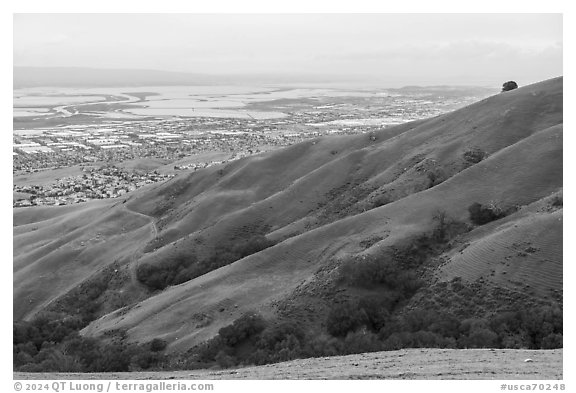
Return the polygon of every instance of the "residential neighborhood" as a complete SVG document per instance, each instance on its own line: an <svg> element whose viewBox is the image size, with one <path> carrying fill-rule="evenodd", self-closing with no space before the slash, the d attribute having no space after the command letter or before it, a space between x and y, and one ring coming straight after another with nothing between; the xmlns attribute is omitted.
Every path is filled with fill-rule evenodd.
<svg viewBox="0 0 576 393"><path fill-rule="evenodd" d="M31 186L13 186L13 191L20 194L29 194L29 197L14 200L13 207L22 207L40 205L63 205L79 203L94 199L118 198L145 185L169 179L175 175L164 175L155 171L138 173L134 171L128 171L112 166L104 166L106 167L85 169L84 173L80 176L70 177L59 179L55 184L48 186L35 185Z"/></svg>

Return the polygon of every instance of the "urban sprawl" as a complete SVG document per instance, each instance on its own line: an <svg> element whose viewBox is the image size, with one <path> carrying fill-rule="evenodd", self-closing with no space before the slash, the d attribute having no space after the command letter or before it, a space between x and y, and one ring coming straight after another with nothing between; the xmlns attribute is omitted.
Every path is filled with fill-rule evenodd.
<svg viewBox="0 0 576 393"><path fill-rule="evenodd" d="M432 116L443 112L442 104L429 102L423 103L416 100L402 100L395 107L387 107L386 112L378 111L355 110L348 105L340 104L319 106L310 111L290 113L284 118L267 119L237 118L184 118L108 121L97 124L70 125L57 127L15 131L13 139L13 175L70 167L77 165L82 165L82 175L65 177L49 185L14 185L13 207L41 205L62 205L83 202L93 199L117 198L144 185L172 178L174 174L119 168L113 165L129 160L151 158L174 162L173 170L195 170L213 165L220 164L269 150L325 135L367 133L389 126L420 118ZM222 152L228 154L226 160L178 164L179 160L206 152Z"/></svg>

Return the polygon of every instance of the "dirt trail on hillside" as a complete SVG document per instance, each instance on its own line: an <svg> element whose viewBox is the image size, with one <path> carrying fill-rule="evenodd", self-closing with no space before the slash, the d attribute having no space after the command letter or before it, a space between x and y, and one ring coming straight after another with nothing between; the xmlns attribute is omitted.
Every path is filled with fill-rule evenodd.
<svg viewBox="0 0 576 393"><path fill-rule="evenodd" d="M130 268L129 268L132 284L139 286L143 285L138 281L137 276L137 269L138 265L137 260L143 255L142 251L146 245L144 242L142 247L141 247L132 254L130 261ZM121 209L132 214L143 217L150 220L150 224L151 228L152 236L149 240L155 240L158 236L158 229L153 217L147 215L130 209L124 204L122 204Z"/></svg>
<svg viewBox="0 0 576 393"><path fill-rule="evenodd" d="M545 350L475 349L464 350L446 349L409 349L396 351L380 352L334 357L302 359L282 363L236 369L151 372L105 373L84 374L76 373L14 373L14 379L106 379L151 380L174 379L202 380L223 379L269 380L274 379L413 379L492 380L561 380L563 376L563 349Z"/></svg>

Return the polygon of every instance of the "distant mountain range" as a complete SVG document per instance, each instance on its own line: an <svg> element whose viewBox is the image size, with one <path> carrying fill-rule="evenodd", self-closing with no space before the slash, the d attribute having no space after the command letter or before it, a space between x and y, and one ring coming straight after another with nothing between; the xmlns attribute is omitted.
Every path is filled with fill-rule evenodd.
<svg viewBox="0 0 576 393"><path fill-rule="evenodd" d="M104 69L73 67L14 67L13 83L15 88L47 86L68 87L97 87L128 86L173 85L226 83L226 78L216 77L207 75L150 70L112 69Z"/></svg>
<svg viewBox="0 0 576 393"><path fill-rule="evenodd" d="M52 86L57 87L109 87L191 85L209 85L265 83L321 83L344 82L361 82L366 83L368 79L364 77L348 77L324 75L309 75L265 74L243 75L238 74L220 75L134 69L104 69L77 67L23 67L15 66L13 70L13 83L15 88Z"/></svg>

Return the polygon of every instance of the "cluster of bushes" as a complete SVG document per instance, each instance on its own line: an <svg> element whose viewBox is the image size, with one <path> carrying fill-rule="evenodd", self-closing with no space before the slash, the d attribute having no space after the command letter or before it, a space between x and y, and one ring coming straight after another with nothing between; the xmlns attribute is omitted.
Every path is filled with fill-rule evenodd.
<svg viewBox="0 0 576 393"><path fill-rule="evenodd" d="M392 291L400 292L408 296L416 291L420 285L415 269L405 269L397 261L392 258L386 258L386 256L367 256L364 258L352 258L347 260L342 263L339 269L339 277L340 281L349 285L359 287L372 288L376 286L381 287L385 287Z"/></svg>
<svg viewBox="0 0 576 393"><path fill-rule="evenodd" d="M350 301L334 305L328 314L326 321L327 333L335 337L346 337L350 332L354 332L361 328L377 332L384 327L386 319L390 318L390 314L398 303L400 297L395 293L386 293L385 295L376 297L366 297L356 301Z"/></svg>
<svg viewBox="0 0 576 393"><path fill-rule="evenodd" d="M125 344L122 337L113 337L109 340L82 337L77 333L84 324L80 318L60 314L49 313L40 316L31 322L21 321L13 323L13 348L14 370L28 372L104 372L141 370L159 366L165 360L162 352L166 347L166 341L159 339L155 339L148 343L139 345L135 344Z"/></svg>
<svg viewBox="0 0 576 393"><path fill-rule="evenodd" d="M197 268L196 264L197 260L194 254L186 256L178 256L169 260L165 260L160 264L156 264L142 263L137 267L136 274L138 280L152 290L161 290L170 285L176 285L189 280Z"/></svg>
<svg viewBox="0 0 576 393"><path fill-rule="evenodd" d="M240 364L261 364L270 363L274 361L287 360L294 355L293 351L299 347L303 334L296 324L292 323L272 325L266 322L259 314L247 313L240 317L230 325L219 330L217 336L197 350L193 360L192 366L201 368L216 364L223 368L230 367Z"/></svg>
<svg viewBox="0 0 576 393"><path fill-rule="evenodd" d="M337 305L327 319L328 333L343 340L344 353L348 353L356 347L359 352L425 347L430 348L516 348L543 349L562 348L563 342L562 311L558 308L546 306L518 311L500 312L485 318L459 318L452 314L436 310L417 309L391 316L385 307L368 309L362 308L356 300L347 305ZM353 346L349 345L352 341L357 343ZM348 312L344 317L343 310Z"/></svg>
<svg viewBox="0 0 576 393"><path fill-rule="evenodd" d="M561 348L563 344L562 312L559 308L543 306L537 308L497 313L485 318L460 318L450 313L424 309L415 309L392 316L387 309L386 302L373 298L336 305L326 320L327 332L305 332L299 324L292 320L271 324L257 314L246 314L231 325L221 329L215 338L195 350L186 366L192 368L204 368L216 366L225 368L243 365L258 365L309 357L331 356L408 348L513 348L544 349Z"/></svg>
<svg viewBox="0 0 576 393"><path fill-rule="evenodd" d="M241 259L275 245L275 242L267 239L264 235L255 235L248 239L242 241L229 248L234 255L235 255L237 259Z"/></svg>
<svg viewBox="0 0 576 393"><path fill-rule="evenodd" d="M388 204L392 202L392 200L385 194L384 194L375 198L372 202L371 207L372 209L380 207Z"/></svg>
<svg viewBox="0 0 576 393"><path fill-rule="evenodd" d="M472 164L475 164L480 162L485 159L488 155L487 153L482 150L477 148L473 148L464 152L463 155L464 160Z"/></svg>
<svg viewBox="0 0 576 393"><path fill-rule="evenodd" d="M391 253L379 255L367 255L360 257L353 257L343 262L339 269L339 276L340 282L353 286L369 288L386 286L391 289L399 288L408 297L417 290L420 285L417 275L417 269L432 257L438 255L444 251L449 241L455 237L470 230L469 225L453 220L444 211L438 211L433 217L434 225L432 231L415 237L405 244L394 247ZM372 241L359 243L365 247L373 245ZM375 243L382 238L375 238Z"/></svg>
<svg viewBox="0 0 576 393"><path fill-rule="evenodd" d="M126 306L126 299L122 296L115 292L116 297L112 300L110 295L119 287L123 285L127 277L121 273L120 264L115 262L74 288L65 295L57 300L47 307L47 311L55 313L62 313L74 316L80 320L83 327L106 311L106 307L111 305L115 308Z"/></svg>
<svg viewBox="0 0 576 393"><path fill-rule="evenodd" d="M279 362L302 358L339 355L345 353L354 353L351 347L361 345L369 351L369 348L361 338L358 332L345 339L338 339L324 333L311 335L306 333L300 324L294 321L277 321L273 323L266 321L258 314L249 313L243 316L230 325L221 329L216 337L200 347L192 350L184 364L185 368L207 368L215 366L225 368L243 365L259 365Z"/></svg>
<svg viewBox="0 0 576 393"><path fill-rule="evenodd" d="M460 235L467 232L471 229L468 224L458 221L448 216L446 212L441 210L436 212L432 218L433 222L433 227L431 231L420 235L412 239L406 244L395 247L394 260L405 269L412 268L416 268L423 265L427 261L445 251L448 246L450 241Z"/></svg>
<svg viewBox="0 0 576 393"><path fill-rule="evenodd" d="M375 191L375 187L370 187L358 181L352 181L339 187L332 189L325 195L326 200L319 205L319 213L318 215L319 225L324 225L340 219L361 213L367 209L378 207L391 202L383 195L377 197L377 201L369 201L366 199L371 193Z"/></svg>
<svg viewBox="0 0 576 393"><path fill-rule="evenodd" d="M136 274L138 280L152 290L162 290L171 285L177 285L207 273L211 271L263 250L275 244L262 235L256 235L235 244L228 244L222 245L217 248L209 255L202 259L198 259L193 253L186 256L181 255L158 264L143 263L138 266Z"/></svg>
<svg viewBox="0 0 576 393"><path fill-rule="evenodd" d="M436 167L425 172L428 179L428 183L427 188L431 188L445 181L447 177L445 173L442 168Z"/></svg>
<svg viewBox="0 0 576 393"><path fill-rule="evenodd" d="M516 211L516 208L503 209L495 204L483 205L477 202L476 202L468 207L468 211L470 216L470 220L475 224L479 225L483 225L493 221L497 220L506 216Z"/></svg>
<svg viewBox="0 0 576 393"><path fill-rule="evenodd" d="M348 283L361 289L358 297L333 305L326 318L326 332L338 341L333 346L340 354L366 351L391 350L415 347L464 348L517 348L546 349L562 347L563 324L561 308L555 305L538 304L485 288L481 283L468 284L457 278L448 283L440 283L418 292L418 298L413 297L420 283L412 268L414 261L404 264L374 259L354 267L349 263L342 265ZM507 304L512 311L498 308L503 304ZM371 289L371 295L366 295L367 289Z"/></svg>
<svg viewBox="0 0 576 393"><path fill-rule="evenodd" d="M103 313L109 301L109 294L122 283L125 278L120 273L119 265L114 263L104 269L98 274L76 287L65 296L52 303L45 312L39 315L31 321L13 321L13 364L15 370L34 372L70 372L123 371L144 369L158 365L163 359L161 352L166 346L166 342L158 339L144 345L124 344L122 337L115 336L105 340L81 337L79 331Z"/></svg>
<svg viewBox="0 0 576 393"><path fill-rule="evenodd" d="M559 308L547 307L532 309L510 312L500 312L486 318L474 318L460 319L452 314L429 310L417 309L395 317L382 329L378 333L385 350L415 347L466 348L513 348L546 349L562 347L562 312Z"/></svg>
<svg viewBox="0 0 576 393"><path fill-rule="evenodd" d="M355 302L335 305L327 316L328 333L334 336L344 337L349 333L355 331L357 327L363 326L374 332L378 332L383 325L383 320L394 313L411 298L424 285L420 271L421 267L432 257L436 256L444 250L449 240L469 229L467 225L453 220L444 211L438 211L433 217L434 225L431 232L415 237L409 243L396 247L393 253L378 255L372 255L346 260L339 266L339 281L349 286L373 291L377 294L370 297L365 297Z"/></svg>

